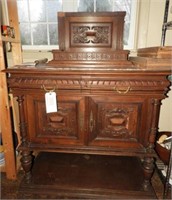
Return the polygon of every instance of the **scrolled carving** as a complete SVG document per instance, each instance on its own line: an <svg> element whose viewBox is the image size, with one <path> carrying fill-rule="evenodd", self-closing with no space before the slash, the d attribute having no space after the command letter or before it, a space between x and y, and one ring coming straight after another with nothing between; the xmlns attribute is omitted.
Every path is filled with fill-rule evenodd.
<svg viewBox="0 0 172 200"><path fill-rule="evenodd" d="M73 31L73 43L88 43L90 42L88 38L87 37L86 31L90 30L89 29L89 27L85 26L87 27L79 26L73 26L72 33Z"/></svg>
<svg viewBox="0 0 172 200"><path fill-rule="evenodd" d="M73 25L72 26L72 36L71 38L72 42L70 42L74 45L77 44L91 44L89 43L98 44L110 44L110 38L111 28L110 24L108 24L105 26L102 25L92 26L75 25L77 24Z"/></svg>
<svg viewBox="0 0 172 200"><path fill-rule="evenodd" d="M93 39L92 43L106 43L104 44L108 43L109 36L110 32L110 28L109 26L105 26L101 27L102 26L98 26L91 28L96 32L94 40Z"/></svg>

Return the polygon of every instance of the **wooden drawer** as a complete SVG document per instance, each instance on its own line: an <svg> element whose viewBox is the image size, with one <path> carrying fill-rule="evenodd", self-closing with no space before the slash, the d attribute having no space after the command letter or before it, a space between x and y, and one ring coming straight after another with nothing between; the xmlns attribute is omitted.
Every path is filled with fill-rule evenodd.
<svg viewBox="0 0 172 200"><path fill-rule="evenodd" d="M39 90L37 89L44 91L44 89L67 90L71 90L86 91L84 90L93 91L98 91L102 92L107 91L112 92L117 94L136 93L134 92L140 93L144 92L144 93L152 91L154 92L165 91L167 84L169 84L168 80L164 77L146 75L147 77L141 75L133 74L129 75L125 74L115 74L111 77L109 73L108 76L102 74L98 76L88 75L75 75L75 76L71 74L61 75L55 73L53 76L50 73L48 76L46 75L35 74L34 76L31 74L12 74L8 80L9 86L13 89L20 90L18 89L30 90L34 89ZM83 73L88 73L84 71Z"/></svg>

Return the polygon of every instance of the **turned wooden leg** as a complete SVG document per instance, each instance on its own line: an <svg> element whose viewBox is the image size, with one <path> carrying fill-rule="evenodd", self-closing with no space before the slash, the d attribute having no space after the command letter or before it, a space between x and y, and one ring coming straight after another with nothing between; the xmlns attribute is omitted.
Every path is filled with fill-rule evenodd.
<svg viewBox="0 0 172 200"><path fill-rule="evenodd" d="M33 158L32 153L31 151L23 150L22 153L22 157L20 161L21 161L21 164L25 172L25 179L27 183L28 181L28 184L31 180L31 171Z"/></svg>
<svg viewBox="0 0 172 200"><path fill-rule="evenodd" d="M144 174L144 178L143 187L144 191L148 191L150 189L151 183L151 178L153 173L154 167L154 159L149 157L145 157L147 158L144 158L143 165Z"/></svg>

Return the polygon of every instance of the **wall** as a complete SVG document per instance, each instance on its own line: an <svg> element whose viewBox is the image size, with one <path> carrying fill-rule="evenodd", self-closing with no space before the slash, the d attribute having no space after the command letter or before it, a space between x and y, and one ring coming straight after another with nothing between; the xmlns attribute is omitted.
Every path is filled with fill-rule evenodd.
<svg viewBox="0 0 172 200"><path fill-rule="evenodd" d="M139 0L139 13L137 39L136 43L137 48L149 47L154 46L160 46L161 44L162 25L163 23L165 4L165 0ZM167 31L166 36L166 41L165 45L168 45L172 46L172 39L171 35L172 33L171 31ZM172 0L170 0L168 16L168 21L172 20Z"/></svg>
<svg viewBox="0 0 172 200"><path fill-rule="evenodd" d="M142 0L140 4L140 10L139 21L139 26L137 40L137 47L139 48L155 46L160 46L161 44L161 39L162 27L164 15L165 4L165 0ZM169 97L163 100L162 99L162 104L160 112L159 129L159 131L172 131L172 85L170 91L167 95ZM168 30L166 33L166 38L165 45L168 46L172 46L172 30ZM172 0L170 0L168 19L168 21L172 20Z"/></svg>

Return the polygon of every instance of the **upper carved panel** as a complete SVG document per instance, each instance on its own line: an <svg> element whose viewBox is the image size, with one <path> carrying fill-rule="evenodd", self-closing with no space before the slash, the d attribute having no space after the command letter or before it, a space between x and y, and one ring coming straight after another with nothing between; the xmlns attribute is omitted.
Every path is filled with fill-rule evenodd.
<svg viewBox="0 0 172 200"><path fill-rule="evenodd" d="M94 13L86 12L59 12L58 15L59 45L59 49L64 51L67 50L74 50L78 49L83 51L88 50L92 48L96 49L98 51L103 48L109 50L123 50L123 36L124 22L125 12L98 12Z"/></svg>
<svg viewBox="0 0 172 200"><path fill-rule="evenodd" d="M94 47L99 46L109 46L110 48L111 42L111 34L112 24L108 23L104 24L101 23L96 25L92 24L84 24L81 23L77 24L71 24L71 45L74 47L79 45L85 47L94 45Z"/></svg>

